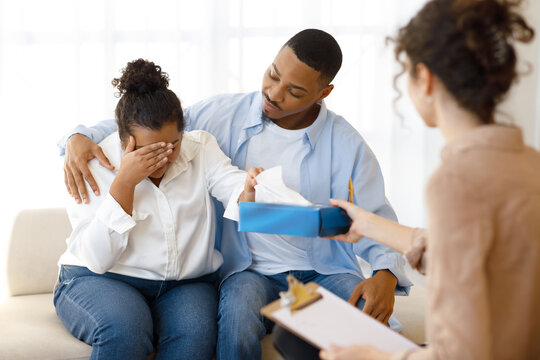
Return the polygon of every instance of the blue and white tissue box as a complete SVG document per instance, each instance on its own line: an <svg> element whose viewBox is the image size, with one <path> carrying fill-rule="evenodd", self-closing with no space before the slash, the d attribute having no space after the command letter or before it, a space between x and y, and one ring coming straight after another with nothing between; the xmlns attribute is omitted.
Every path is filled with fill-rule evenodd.
<svg viewBox="0 0 540 360"><path fill-rule="evenodd" d="M244 232L251 232L312 237L319 237L332 236L348 232L350 225L350 219L344 210L338 207L334 207L321 205L303 206L250 202L239 202L239 231Z"/></svg>

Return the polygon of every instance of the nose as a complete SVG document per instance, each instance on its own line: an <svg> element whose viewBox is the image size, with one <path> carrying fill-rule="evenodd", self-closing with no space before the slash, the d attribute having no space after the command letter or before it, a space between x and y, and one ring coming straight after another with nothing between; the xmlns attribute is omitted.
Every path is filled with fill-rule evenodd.
<svg viewBox="0 0 540 360"><path fill-rule="evenodd" d="M283 99L283 89L278 85L274 85L269 88L267 93L269 98L273 101L277 103L281 102Z"/></svg>

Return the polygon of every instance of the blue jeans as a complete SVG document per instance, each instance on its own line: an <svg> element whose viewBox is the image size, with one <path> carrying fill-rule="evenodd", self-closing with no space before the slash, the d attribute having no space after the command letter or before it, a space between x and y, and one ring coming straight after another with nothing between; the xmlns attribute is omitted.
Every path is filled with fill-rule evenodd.
<svg viewBox="0 0 540 360"><path fill-rule="evenodd" d="M218 360L241 359L260 359L262 355L260 342L265 335L271 331L273 323L263 317L260 312L261 307L279 298L279 292L288 290L286 275L291 274L303 283L314 282L322 286L345 300L349 298L355 286L365 279L358 276L346 273L329 275L320 274L315 271L293 271L266 276L250 270L246 270L232 275L222 283L219 294L218 327L217 356ZM359 309L365 305L362 298L358 304Z"/></svg>
<svg viewBox="0 0 540 360"><path fill-rule="evenodd" d="M196 279L177 281L155 281L126 276L112 273L96 274L84 267L64 266L60 270L59 282L54 292L54 302L57 314L67 328L74 336L92 346L91 359L144 359L156 349L156 359L212 359L216 342L217 293L215 283L217 276L212 274Z"/></svg>

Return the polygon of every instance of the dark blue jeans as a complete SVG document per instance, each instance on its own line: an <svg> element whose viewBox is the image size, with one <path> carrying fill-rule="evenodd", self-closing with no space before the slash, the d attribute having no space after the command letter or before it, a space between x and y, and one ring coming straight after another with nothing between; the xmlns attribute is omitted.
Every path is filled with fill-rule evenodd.
<svg viewBox="0 0 540 360"><path fill-rule="evenodd" d="M288 287L286 277L290 273L303 283L314 281L347 301L356 285L365 279L351 274L341 274L325 275L312 271L293 271L267 276L247 270L232 275L224 281L220 288L220 296L218 316L218 341L216 354L219 360L240 359L260 359L262 355L260 341L271 329L273 324L262 316L260 312L261 307L279 298L279 291L286 291ZM357 307L362 308L365 300L361 299Z"/></svg>
<svg viewBox="0 0 540 360"><path fill-rule="evenodd" d="M215 285L217 274L211 274L195 279L179 281L153 281L111 273L96 274L84 267L62 266L60 271L59 282L54 292L54 302L58 316L73 335L93 347L91 359L146 359L153 351L155 345L156 355L155 359L212 359L216 343L217 329L217 293Z"/></svg>

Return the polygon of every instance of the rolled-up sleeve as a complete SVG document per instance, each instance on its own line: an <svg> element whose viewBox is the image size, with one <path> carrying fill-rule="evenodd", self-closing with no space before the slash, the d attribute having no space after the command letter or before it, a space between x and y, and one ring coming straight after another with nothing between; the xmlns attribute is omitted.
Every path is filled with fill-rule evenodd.
<svg viewBox="0 0 540 360"><path fill-rule="evenodd" d="M398 282L396 288L396 295L408 295L412 283L408 278L404 270L405 260L402 254L396 252L368 238L364 237L354 245L355 254L365 260L370 264L373 274L380 270L388 270L397 278Z"/></svg>

